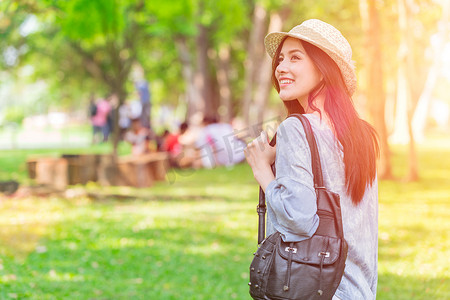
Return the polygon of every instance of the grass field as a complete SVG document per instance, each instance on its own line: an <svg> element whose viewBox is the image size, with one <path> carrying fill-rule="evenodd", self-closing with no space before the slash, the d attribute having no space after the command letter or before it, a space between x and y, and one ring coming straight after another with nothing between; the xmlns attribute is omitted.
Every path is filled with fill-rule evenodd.
<svg viewBox="0 0 450 300"><path fill-rule="evenodd" d="M248 267L256 246L257 218L255 210L257 198L257 187L248 166L239 165L232 169L185 171L170 171L169 182L160 184L148 189L116 189L115 193L122 192L136 196L135 200L121 200L112 198L96 201L86 197L60 198L56 197L0 198L0 299L248 299ZM450 299L450 148L449 144L435 143L419 148L421 181L412 183L398 181L380 182L379 247L379 276L378 299ZM29 151L2 151L0 155L0 178L5 179L12 174L20 180L25 178L23 162ZM406 172L406 157L403 149L397 147L394 151L394 171L399 177ZM91 184L88 189L108 190Z"/></svg>

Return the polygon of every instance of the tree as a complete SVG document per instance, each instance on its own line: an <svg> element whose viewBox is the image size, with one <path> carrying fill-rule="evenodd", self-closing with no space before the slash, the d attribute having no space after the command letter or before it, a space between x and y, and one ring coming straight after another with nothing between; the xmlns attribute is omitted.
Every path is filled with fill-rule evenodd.
<svg viewBox="0 0 450 300"><path fill-rule="evenodd" d="M220 117L225 120L230 120L233 113L233 87L238 79L229 75L237 72L234 68L240 68L239 57L234 55L239 51L240 37L246 23L246 13L247 8L246 1L240 0L226 0L214 1L196 0L186 1L151 4L149 12L154 16L155 20L153 24L154 38L159 41L164 49L171 47L175 43L178 54L178 62L182 71L187 107L186 119L190 120L196 115L200 117L205 116Z"/></svg>
<svg viewBox="0 0 450 300"><path fill-rule="evenodd" d="M196 61L196 72L194 81L197 88L200 92L204 110L202 115L217 117L228 120L232 118L233 113L231 105L232 100L232 96L231 92L233 83L230 76L233 66L231 62L232 51L230 46L240 45L235 39L244 28L247 13L245 1L239 0L232 0L209 1L199 0L198 9L196 44L194 50ZM221 112L218 107L223 107Z"/></svg>
<svg viewBox="0 0 450 300"><path fill-rule="evenodd" d="M100 85L100 90L104 89L118 97L118 107L124 102L127 95L126 84L133 64L136 60L138 48L142 39L144 23L142 15L145 4L144 0L114 1L99 0L95 1L82 0L66 1L56 1L45 0L41 1L29 1L26 7L29 13L35 12L41 23L42 29L28 36L27 41L31 50L24 57L36 62L44 59L47 63L42 65L34 64L37 68L37 74L42 75L44 69L48 77L56 77L48 74L60 74L61 77L83 82L86 76ZM116 107L114 111L115 123L113 137L114 152L116 152L119 137L117 123L118 115ZM60 86L63 89L68 87Z"/></svg>
<svg viewBox="0 0 450 300"><path fill-rule="evenodd" d="M399 35L399 42L397 56L398 63L397 68L397 82L396 111L394 127L394 131L391 137L391 141L404 144L408 143L408 171L407 180L414 181L419 179L419 174L416 147L416 138L413 132L413 116L417 109L424 109L418 105L421 94L429 93L432 88L429 81L426 85L426 70L429 69L429 62L423 59L425 50L423 46L424 40L428 40L431 33L436 25L437 15L431 15L420 16L421 8L428 8L426 11L436 12L437 5L425 2L419 4L409 0L397 0ZM425 109L418 114L426 113ZM417 34L410 34L414 32Z"/></svg>
<svg viewBox="0 0 450 300"><path fill-rule="evenodd" d="M272 61L268 55L264 55L257 74L256 81L256 88L254 101L255 105L256 117L256 123L261 130L264 119L265 115L264 113L268 104L271 86ZM288 16L289 10L285 10L281 12L277 11L271 12L269 18L268 32L282 31L283 21Z"/></svg>
<svg viewBox="0 0 450 300"><path fill-rule="evenodd" d="M396 131L393 135L393 139L398 139L407 138L409 141L409 171L408 180L418 180L418 169L414 138L412 134L411 124L412 98L412 92L408 76L412 70L411 51L412 45L409 33L410 28L408 25L410 17L408 8L405 0L398 0L398 20L400 31L400 42L397 56L398 60L397 81L397 99L396 122Z"/></svg>
<svg viewBox="0 0 450 300"><path fill-rule="evenodd" d="M262 54L257 52L261 45L258 41L262 40L263 35L266 31L264 26L267 12L265 8L260 4L256 3L253 10L252 26L250 32L249 41L247 47L247 54L245 64L245 75L244 79L245 85L243 96L243 114L245 125L249 126L255 118L252 114L251 108L254 101L254 89L257 66L258 62L262 59ZM254 109L253 113L255 113Z"/></svg>
<svg viewBox="0 0 450 300"><path fill-rule="evenodd" d="M114 124L113 137L114 153L116 153L117 145L119 140L118 119L118 107L124 103L127 95L126 84L133 64L136 60L138 43L142 39L138 36L143 33L143 26L138 15L142 14L145 4L144 0L131 0L126 2L116 1L98 1L79 0L67 2L59 2L57 20L64 38L83 60L84 66L91 75L104 83L112 94L117 95L118 103L114 110Z"/></svg>
<svg viewBox="0 0 450 300"><path fill-rule="evenodd" d="M281 3L277 5L269 1L268 3L260 2L256 2L253 11L253 20L249 40L247 47L247 55L245 63L245 87L243 95L243 115L246 126L253 126L256 135L261 129L264 117L269 98L271 86L271 78L272 62L270 57L265 53L264 48L263 39L268 33L276 31L281 31L285 20L289 17L290 10L285 8L280 7Z"/></svg>
<svg viewBox="0 0 450 300"><path fill-rule="evenodd" d="M381 32L378 10L375 0L360 0L360 11L363 31L364 31L366 55L365 56L365 63L366 85L365 90L368 102L371 107L374 122L374 126L377 131L379 136L380 150L381 154L378 174L379 178L384 179L392 178L392 174L388 138L385 121L385 97L383 85L383 73L381 61L383 60L381 45Z"/></svg>
<svg viewBox="0 0 450 300"><path fill-rule="evenodd" d="M443 59L445 43L449 32L450 12L450 1L444 1L443 6L443 11L441 20L438 25L438 32L434 35L436 43L431 47L433 60L428 72L423 90L419 98L412 120L412 127L413 135L417 141L424 141L424 134L427 118L429 114L429 108L431 101L433 91L438 79L441 66L441 62Z"/></svg>

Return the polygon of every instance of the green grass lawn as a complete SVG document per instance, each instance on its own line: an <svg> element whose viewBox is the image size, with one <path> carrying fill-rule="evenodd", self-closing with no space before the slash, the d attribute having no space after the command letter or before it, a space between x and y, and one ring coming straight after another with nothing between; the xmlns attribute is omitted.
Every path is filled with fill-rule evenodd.
<svg viewBox="0 0 450 300"><path fill-rule="evenodd" d="M239 165L232 169L219 168L214 170L172 171L168 174L170 181L147 189L117 189L113 191L136 195L134 200L105 199L95 201L86 197L61 198L55 197L44 198L32 197L21 199L0 198L0 299L248 299L248 267L256 249L257 217L255 210L258 189L248 166ZM379 276L378 299L450 299L450 148L448 144L431 146L420 148L421 181L413 183L401 182L380 182L379 247ZM29 151L0 152L0 178L6 179L12 173L21 181L25 176L23 162ZM394 172L401 176L406 168L405 150L394 148ZM107 190L92 184L89 189Z"/></svg>

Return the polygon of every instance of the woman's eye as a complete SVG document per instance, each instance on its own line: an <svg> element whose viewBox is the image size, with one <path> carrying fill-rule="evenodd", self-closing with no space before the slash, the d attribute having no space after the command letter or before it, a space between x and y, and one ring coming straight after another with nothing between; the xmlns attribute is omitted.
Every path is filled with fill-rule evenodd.
<svg viewBox="0 0 450 300"><path fill-rule="evenodd" d="M282 62L283 61L283 57L278 57L277 62L278 64Z"/></svg>
<svg viewBox="0 0 450 300"><path fill-rule="evenodd" d="M299 57L295 55L290 58L293 60L300 60L300 57Z"/></svg>

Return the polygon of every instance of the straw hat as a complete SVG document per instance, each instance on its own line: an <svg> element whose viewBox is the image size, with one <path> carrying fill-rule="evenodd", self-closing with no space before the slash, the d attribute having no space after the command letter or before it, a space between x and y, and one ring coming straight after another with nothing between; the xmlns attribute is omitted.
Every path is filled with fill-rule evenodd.
<svg viewBox="0 0 450 300"><path fill-rule="evenodd" d="M288 32L275 32L268 34L265 38L264 43L267 52L272 58L284 37L293 37L310 43L318 47L326 53L335 61L339 68L343 77L348 90L351 96L356 91L356 82L357 82L354 63L352 60L352 53L351 46L341 33L341 32L331 25L322 21L315 19L311 19L305 21L301 24L293 28Z"/></svg>

